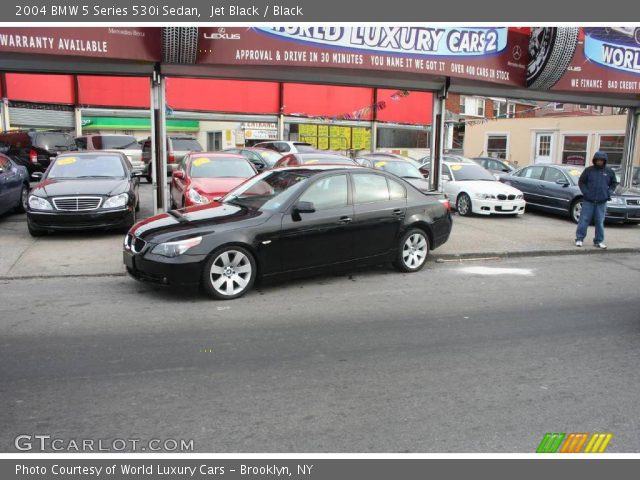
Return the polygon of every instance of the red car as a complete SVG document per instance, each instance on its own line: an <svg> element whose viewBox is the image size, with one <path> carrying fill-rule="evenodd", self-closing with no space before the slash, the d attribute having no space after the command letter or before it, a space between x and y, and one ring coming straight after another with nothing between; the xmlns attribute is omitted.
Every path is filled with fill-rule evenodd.
<svg viewBox="0 0 640 480"><path fill-rule="evenodd" d="M241 155L225 153L193 152L184 157L177 171L173 172L170 188L171 208L180 208L208 203L223 196L247 179L255 175L257 171L251 163Z"/></svg>

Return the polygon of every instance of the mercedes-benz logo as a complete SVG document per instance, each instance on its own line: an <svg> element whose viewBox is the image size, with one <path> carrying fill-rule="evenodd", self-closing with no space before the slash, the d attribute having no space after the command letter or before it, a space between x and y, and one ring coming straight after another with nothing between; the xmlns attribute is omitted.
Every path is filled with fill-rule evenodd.
<svg viewBox="0 0 640 480"><path fill-rule="evenodd" d="M520 46L519 45L515 45L513 48L512 53L513 59L517 61L521 59L522 55L522 50Z"/></svg>

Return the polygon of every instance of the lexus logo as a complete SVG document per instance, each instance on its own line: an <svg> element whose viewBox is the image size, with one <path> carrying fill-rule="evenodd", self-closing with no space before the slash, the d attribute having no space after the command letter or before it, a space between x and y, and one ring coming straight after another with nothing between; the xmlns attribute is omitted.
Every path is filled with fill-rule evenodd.
<svg viewBox="0 0 640 480"><path fill-rule="evenodd" d="M226 29L223 27L218 28L216 33L204 33L203 35L205 39L212 40L240 40L241 37L239 33L235 33L231 34L230 33L226 33Z"/></svg>

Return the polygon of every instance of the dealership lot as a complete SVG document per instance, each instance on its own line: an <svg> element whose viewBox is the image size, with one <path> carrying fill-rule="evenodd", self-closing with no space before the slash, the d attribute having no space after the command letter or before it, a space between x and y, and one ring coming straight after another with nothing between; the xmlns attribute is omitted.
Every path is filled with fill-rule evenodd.
<svg viewBox="0 0 640 480"><path fill-rule="evenodd" d="M3 253L0 257L0 278L78 275L124 275L122 261L122 245L123 233L91 231L70 233L58 233L35 239L28 235L25 215L4 215L0 220L0 247ZM474 257L560 253L592 253L590 246L578 251L573 244L575 225L565 218L534 212L528 212L520 218L504 217L461 217L454 214L454 226L450 239L445 245L433 252L432 259L453 259L459 256ZM612 251L625 252L640 250L640 225L607 225L606 241ZM141 209L137 218L144 218L152 215L152 186L142 181L140 188Z"/></svg>

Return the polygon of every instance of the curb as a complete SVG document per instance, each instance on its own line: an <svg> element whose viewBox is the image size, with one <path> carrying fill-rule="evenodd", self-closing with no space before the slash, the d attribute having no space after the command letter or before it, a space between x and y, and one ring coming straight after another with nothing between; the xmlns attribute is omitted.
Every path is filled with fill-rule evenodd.
<svg viewBox="0 0 640 480"><path fill-rule="evenodd" d="M547 250L512 252L472 252L472 253L432 255L432 261L436 263L443 263L469 261L483 261L513 258L539 257L558 256L585 255L598 255L615 254L640 253L640 248L610 248L603 250L587 248L568 250ZM127 276L127 272L106 272L104 273L68 274L21 275L5 276L0 276L0 281L21 280L46 279L85 278L112 277L123 277Z"/></svg>
<svg viewBox="0 0 640 480"><path fill-rule="evenodd" d="M583 247L581 248L577 247L571 250L549 250L510 252L481 252L457 254L432 254L436 263L440 263L458 261L470 261L491 260L512 258L535 257L560 256L581 255L596 255L634 253L640 253L640 248L608 248L604 250Z"/></svg>

